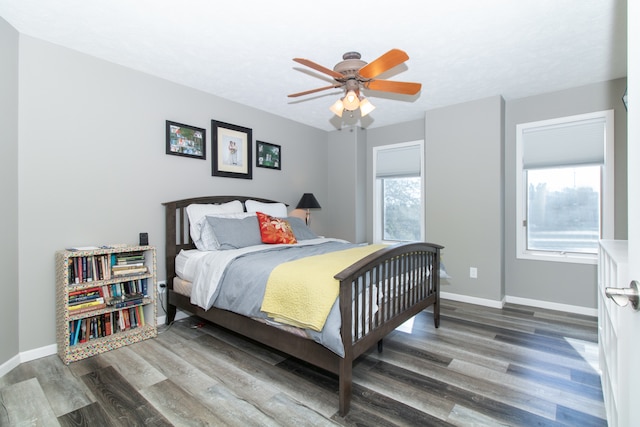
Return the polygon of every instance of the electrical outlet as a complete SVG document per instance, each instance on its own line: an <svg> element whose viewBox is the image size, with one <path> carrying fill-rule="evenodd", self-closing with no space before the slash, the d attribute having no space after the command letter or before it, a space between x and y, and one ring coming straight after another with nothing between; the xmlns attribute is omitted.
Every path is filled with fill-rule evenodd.
<svg viewBox="0 0 640 427"><path fill-rule="evenodd" d="M470 267L470 278L474 278L474 279L478 277L477 274L478 274L477 270L478 269L474 267Z"/></svg>
<svg viewBox="0 0 640 427"><path fill-rule="evenodd" d="M160 293L164 293L166 289L166 282L164 281L158 281L157 284L157 292Z"/></svg>

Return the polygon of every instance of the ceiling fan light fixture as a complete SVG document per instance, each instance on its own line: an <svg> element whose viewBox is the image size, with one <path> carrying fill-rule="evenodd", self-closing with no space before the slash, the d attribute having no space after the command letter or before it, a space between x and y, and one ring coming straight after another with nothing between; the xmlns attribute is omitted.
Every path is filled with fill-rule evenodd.
<svg viewBox="0 0 640 427"><path fill-rule="evenodd" d="M346 95L343 99L342 101L344 108L345 109L349 111L355 111L360 105L360 101L357 94L353 90L349 90Z"/></svg>
<svg viewBox="0 0 640 427"><path fill-rule="evenodd" d="M399 49L391 49L376 59L368 63L362 60L359 52L348 52L343 55L342 60L331 69L304 58L293 58L294 61L333 78L336 82L331 85L287 95L292 98L331 89L343 88L345 95L328 109L341 118L345 110L351 112L350 117L354 116L353 112L360 109L360 117L365 117L376 108L360 93L362 89L408 95L417 95L421 90L421 83L391 81L379 78L385 72L407 61L409 57L405 52Z"/></svg>
<svg viewBox="0 0 640 427"><path fill-rule="evenodd" d="M361 117L364 117L370 113L376 108L368 99L364 98L360 101L360 105Z"/></svg>
<svg viewBox="0 0 640 427"><path fill-rule="evenodd" d="M344 107L343 103L341 99L339 99L329 108L333 113L339 117L342 117L342 112L343 114Z"/></svg>

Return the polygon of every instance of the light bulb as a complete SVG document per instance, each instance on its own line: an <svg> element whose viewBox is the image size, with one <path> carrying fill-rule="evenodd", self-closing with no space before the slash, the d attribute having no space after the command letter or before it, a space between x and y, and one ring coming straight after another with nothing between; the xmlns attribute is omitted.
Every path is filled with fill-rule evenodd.
<svg viewBox="0 0 640 427"><path fill-rule="evenodd" d="M343 100L344 109L351 111L352 111L356 110L359 106L360 102L356 93L352 90L349 90Z"/></svg>

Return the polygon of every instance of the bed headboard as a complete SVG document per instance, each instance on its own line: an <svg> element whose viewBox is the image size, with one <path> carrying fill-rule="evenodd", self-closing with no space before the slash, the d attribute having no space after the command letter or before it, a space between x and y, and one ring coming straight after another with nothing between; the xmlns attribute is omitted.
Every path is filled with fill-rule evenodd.
<svg viewBox="0 0 640 427"><path fill-rule="evenodd" d="M167 286L172 288L173 282L175 275L175 257L181 250L196 249L189 233L189 226L188 217L186 214L186 207L192 204L217 204L226 203L235 200L240 200L244 204L245 201L250 199L265 203L276 203L276 201L262 198L247 196L204 196L162 203L165 207L165 248L166 276Z"/></svg>

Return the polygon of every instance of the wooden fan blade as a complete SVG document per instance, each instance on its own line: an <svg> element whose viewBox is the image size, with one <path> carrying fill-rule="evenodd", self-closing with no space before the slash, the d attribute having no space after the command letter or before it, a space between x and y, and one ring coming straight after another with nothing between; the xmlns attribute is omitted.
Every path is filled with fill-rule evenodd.
<svg viewBox="0 0 640 427"><path fill-rule="evenodd" d="M288 95L288 97L296 97L305 95L325 90L335 88L341 87L343 85L341 84L334 84L336 85L332 85L324 87L314 89Z"/></svg>
<svg viewBox="0 0 640 427"><path fill-rule="evenodd" d="M359 75L366 79L371 79L388 70L404 62L409 59L408 55L404 51L397 49L392 49L375 60L362 67L358 72Z"/></svg>
<svg viewBox="0 0 640 427"><path fill-rule="evenodd" d="M344 79L345 76L333 70L327 68L307 59L301 58L294 58L293 60L301 64L328 75L336 79Z"/></svg>
<svg viewBox="0 0 640 427"><path fill-rule="evenodd" d="M373 80L368 82L364 83L364 87L367 89L386 92L390 92L409 95L414 95L421 90L421 83L406 82L402 82L383 80Z"/></svg>

